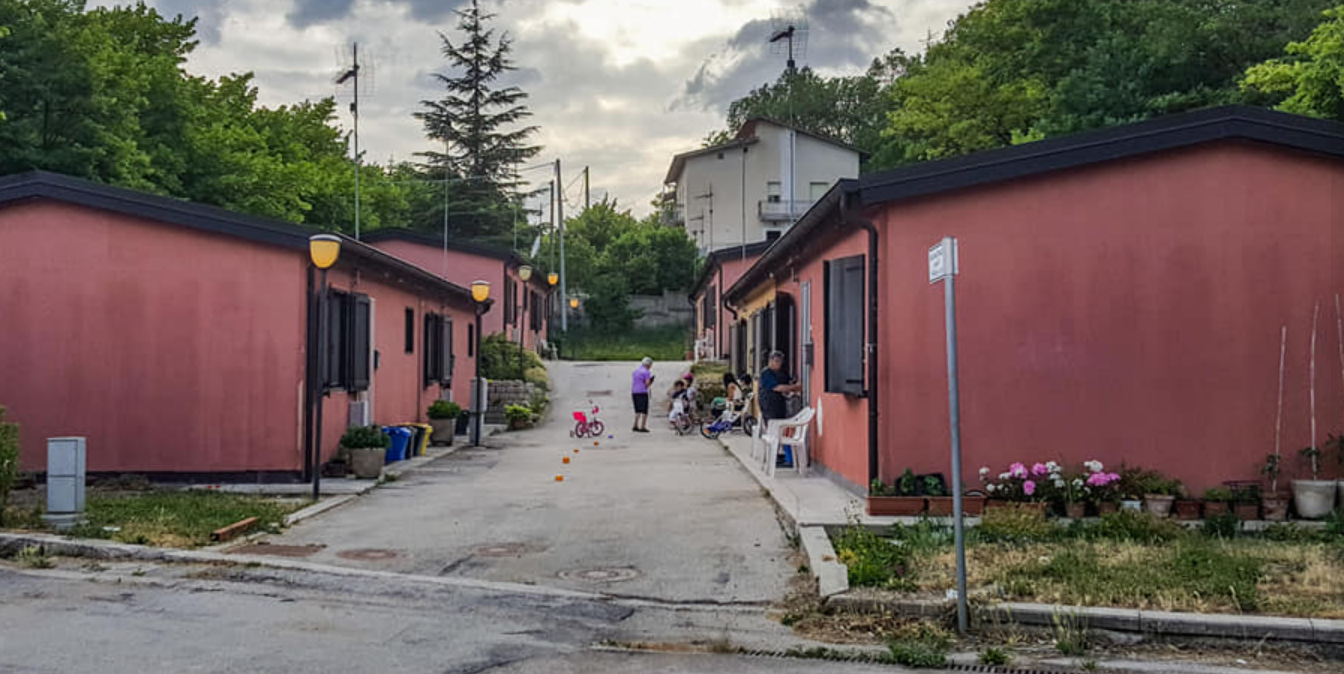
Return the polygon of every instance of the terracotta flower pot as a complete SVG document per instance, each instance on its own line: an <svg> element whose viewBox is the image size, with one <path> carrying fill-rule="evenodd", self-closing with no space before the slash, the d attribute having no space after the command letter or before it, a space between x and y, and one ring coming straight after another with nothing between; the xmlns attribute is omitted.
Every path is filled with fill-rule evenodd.
<svg viewBox="0 0 1344 674"><path fill-rule="evenodd" d="M925 497L888 496L867 496L867 510L869 515L880 516L916 516L922 514L925 509Z"/></svg>
<svg viewBox="0 0 1344 674"><path fill-rule="evenodd" d="M927 514L930 516L949 516L953 515L954 507L954 501L953 497L947 496L940 496L934 497L927 497ZM965 505L963 499L963 507Z"/></svg>
<svg viewBox="0 0 1344 674"><path fill-rule="evenodd" d="M1183 520L1198 520L1201 514L1201 502L1196 499L1177 499L1173 505L1172 511L1176 519Z"/></svg>
<svg viewBox="0 0 1344 674"><path fill-rule="evenodd" d="M1006 509L1010 509L1032 511L1044 515L1048 504L1044 502L1018 502L994 499L989 499L986 503L985 510Z"/></svg>
<svg viewBox="0 0 1344 674"><path fill-rule="evenodd" d="M1225 501L1205 501L1203 511L1206 519L1224 515L1230 511L1230 504Z"/></svg>
<svg viewBox="0 0 1344 674"><path fill-rule="evenodd" d="M963 495L963 514L966 516L980 516L983 514L987 500L985 496L969 496Z"/></svg>
<svg viewBox="0 0 1344 674"><path fill-rule="evenodd" d="M1144 499L1145 509L1154 516L1163 518L1169 517L1175 499L1172 495L1146 494Z"/></svg>
<svg viewBox="0 0 1344 674"><path fill-rule="evenodd" d="M1103 501L1097 503L1097 511L1099 515L1112 514L1118 512L1118 504L1113 501Z"/></svg>
<svg viewBox="0 0 1344 674"><path fill-rule="evenodd" d="M1273 493L1264 495L1261 504L1263 511L1263 519L1267 521L1274 521L1278 522L1285 521L1288 515L1290 500L1286 494Z"/></svg>
<svg viewBox="0 0 1344 674"><path fill-rule="evenodd" d="M1071 519L1082 519L1086 513L1086 503L1082 502L1068 502L1064 504L1064 510L1065 516Z"/></svg>
<svg viewBox="0 0 1344 674"><path fill-rule="evenodd" d="M1239 502L1233 504L1233 511L1236 518L1242 521L1251 521L1259 519L1259 504L1255 502Z"/></svg>

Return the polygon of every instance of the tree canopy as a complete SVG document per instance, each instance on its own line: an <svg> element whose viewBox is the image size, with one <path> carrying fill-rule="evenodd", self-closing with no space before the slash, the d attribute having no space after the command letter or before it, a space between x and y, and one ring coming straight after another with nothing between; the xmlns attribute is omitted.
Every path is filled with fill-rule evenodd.
<svg viewBox="0 0 1344 674"><path fill-rule="evenodd" d="M1344 121L1344 4L1325 13L1325 19L1307 39L1289 44L1283 57L1273 59L1250 68L1241 83L1243 89L1248 95L1273 105L1284 111Z"/></svg>

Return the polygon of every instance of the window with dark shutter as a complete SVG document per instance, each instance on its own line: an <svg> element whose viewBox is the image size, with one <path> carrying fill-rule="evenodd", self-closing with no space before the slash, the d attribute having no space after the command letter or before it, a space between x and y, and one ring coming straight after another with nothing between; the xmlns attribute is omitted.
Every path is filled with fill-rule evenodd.
<svg viewBox="0 0 1344 674"><path fill-rule="evenodd" d="M865 259L863 255L826 261L825 270L825 391L850 395L864 395L864 308L865 288L864 277Z"/></svg>
<svg viewBox="0 0 1344 674"><path fill-rule="evenodd" d="M515 321L514 303L515 287L514 281L506 276L503 291L503 322L507 325L512 325Z"/></svg>
<svg viewBox="0 0 1344 674"><path fill-rule="evenodd" d="M445 386L451 386L455 362L453 351L453 320L449 317L440 317L441 328L439 349L440 353L440 360L443 364L439 379L440 383Z"/></svg>
<svg viewBox="0 0 1344 674"><path fill-rule="evenodd" d="M415 330L415 312L413 308L407 307L405 311L404 348L405 353L410 354L414 352Z"/></svg>
<svg viewBox="0 0 1344 674"><path fill-rule="evenodd" d="M350 326L349 315L349 296L344 292L330 291L327 297L327 320L325 360L326 384L327 388L345 388L348 383L349 362L347 348L350 338L348 331Z"/></svg>
<svg viewBox="0 0 1344 674"><path fill-rule="evenodd" d="M532 331L537 332L541 330L543 317L542 312L543 308L538 294L534 292L530 292L531 300L529 310L530 322Z"/></svg>
<svg viewBox="0 0 1344 674"><path fill-rule="evenodd" d="M351 295L350 312L351 325L349 329L350 341L349 361L350 365L349 390L354 391L367 390L371 382L372 337L372 305L369 297L361 294Z"/></svg>
<svg viewBox="0 0 1344 674"><path fill-rule="evenodd" d="M426 388L438 380L438 361L441 355L437 346L437 315L430 313L426 313L423 320L424 326L423 344L422 353L424 379L423 384Z"/></svg>
<svg viewBox="0 0 1344 674"><path fill-rule="evenodd" d="M704 310L704 328L713 330L716 326L717 313L716 298L716 288L711 286L706 293L703 302Z"/></svg>
<svg viewBox="0 0 1344 674"><path fill-rule="evenodd" d="M475 342L474 325L469 324L467 327L468 357L475 357Z"/></svg>

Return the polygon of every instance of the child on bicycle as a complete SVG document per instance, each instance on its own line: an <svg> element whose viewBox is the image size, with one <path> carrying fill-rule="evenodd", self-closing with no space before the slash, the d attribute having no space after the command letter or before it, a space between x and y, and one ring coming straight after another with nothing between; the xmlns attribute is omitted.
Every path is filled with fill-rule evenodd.
<svg viewBox="0 0 1344 674"><path fill-rule="evenodd" d="M684 378L675 382L671 394L671 409L669 415L669 420L674 426L687 415L691 399L691 393L694 389L693 384L693 377L688 385L687 379Z"/></svg>

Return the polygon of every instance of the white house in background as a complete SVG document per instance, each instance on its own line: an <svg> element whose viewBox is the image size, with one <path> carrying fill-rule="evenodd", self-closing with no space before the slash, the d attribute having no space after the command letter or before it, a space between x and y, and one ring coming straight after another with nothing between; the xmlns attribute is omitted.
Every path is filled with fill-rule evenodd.
<svg viewBox="0 0 1344 674"><path fill-rule="evenodd" d="M751 243L778 237L840 178L858 178L861 152L841 142L762 117L747 120L732 141L675 155L666 176L666 217L670 225L681 226L704 252L736 244Z"/></svg>

